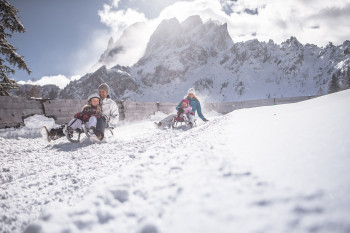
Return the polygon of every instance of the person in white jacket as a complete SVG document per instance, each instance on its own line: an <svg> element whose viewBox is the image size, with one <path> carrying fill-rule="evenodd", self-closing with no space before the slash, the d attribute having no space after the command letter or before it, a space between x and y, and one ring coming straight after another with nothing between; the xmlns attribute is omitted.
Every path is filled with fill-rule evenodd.
<svg viewBox="0 0 350 233"><path fill-rule="evenodd" d="M102 101L102 111L103 117L97 119L96 130L100 132L103 135L99 138L103 139L104 135L105 128L110 125L115 125L119 120L119 114L118 107L115 101L112 100L109 95L110 90L109 86L105 83L102 83L98 88L98 93ZM65 135L63 131L65 125L63 125L58 128L52 128L48 134L51 140L55 140L59 138L64 137Z"/></svg>
<svg viewBox="0 0 350 233"><path fill-rule="evenodd" d="M115 124L118 123L119 117L119 112L118 107L115 101L112 100L109 95L110 90L109 86L105 83L103 83L98 87L98 91L99 95L102 100L102 112L104 116L104 117L98 119L96 129L100 131L103 135L104 133L105 127L106 127L111 124Z"/></svg>

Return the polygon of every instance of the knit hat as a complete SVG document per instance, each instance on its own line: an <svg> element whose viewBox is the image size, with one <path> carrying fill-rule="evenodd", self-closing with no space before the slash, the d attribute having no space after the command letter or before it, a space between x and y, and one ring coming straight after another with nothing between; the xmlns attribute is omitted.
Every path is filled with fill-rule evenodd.
<svg viewBox="0 0 350 233"><path fill-rule="evenodd" d="M188 91L188 94L192 94L195 95L195 89L194 88L190 88Z"/></svg>
<svg viewBox="0 0 350 233"><path fill-rule="evenodd" d="M99 95L95 93L93 94L91 94L88 98L88 102L92 101L91 100L91 99L96 98L100 99L99 100L100 103L101 101L101 99Z"/></svg>
<svg viewBox="0 0 350 233"><path fill-rule="evenodd" d="M98 90L103 90L107 92L107 95L110 91L110 87L105 83L102 83L98 88Z"/></svg>
<svg viewBox="0 0 350 233"><path fill-rule="evenodd" d="M184 102L188 105L189 104L189 100L188 99L184 99L180 102Z"/></svg>

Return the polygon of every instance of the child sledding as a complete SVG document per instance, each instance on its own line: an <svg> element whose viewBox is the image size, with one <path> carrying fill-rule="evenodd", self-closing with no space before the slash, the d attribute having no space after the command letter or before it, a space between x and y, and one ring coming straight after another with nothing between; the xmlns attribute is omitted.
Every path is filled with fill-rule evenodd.
<svg viewBox="0 0 350 233"><path fill-rule="evenodd" d="M195 115L197 111L199 118L205 122L209 121L203 116L201 108L201 105L198 99L195 95L195 89L191 87L188 91L188 93L176 108L177 112L184 115L179 116L179 114L172 114L168 116L159 122L156 122L157 127L161 129L178 127L177 126L180 124L184 123L192 128L195 124ZM186 102L188 107L191 107L191 114L185 113L185 109L183 113L182 111L182 105L185 101Z"/></svg>
<svg viewBox="0 0 350 233"><path fill-rule="evenodd" d="M101 100L98 94L93 94L88 97L88 104L83 107L82 111L75 114L73 119L67 124L64 124L62 127L63 134L66 136L69 141L74 142L80 142L80 135L85 132L89 139L93 142L100 142L103 138L103 133L96 129L97 119L104 117L102 113ZM46 128L42 127L41 132L42 136L47 138L48 141L55 140L55 135L50 135Z"/></svg>
<svg viewBox="0 0 350 233"><path fill-rule="evenodd" d="M110 88L106 83L102 83L98 88L98 94L93 94L88 97L88 104L84 106L81 112L75 114L73 119L68 123L62 125L56 128L52 128L50 131L45 127L42 128L40 132L45 140L49 141L56 140L62 137L66 137L69 141L74 142L79 142L81 133L85 133L90 140L94 142L99 142L104 138L104 134L105 130L109 130L113 134L113 127L111 127L111 124L115 124L118 119L119 114L117 104L109 97Z"/></svg>
<svg viewBox="0 0 350 233"><path fill-rule="evenodd" d="M178 106L177 109L177 115L173 117L172 126L174 129L180 122L181 126L183 122L184 123L190 127L191 128L192 128L195 122L194 115L194 111L193 113L192 108L189 104L189 100L185 99L184 98L181 102L181 107Z"/></svg>
<svg viewBox="0 0 350 233"><path fill-rule="evenodd" d="M73 140L74 132L75 131L80 135L83 130L87 135L91 141L96 142L103 140L103 133L96 129L97 119L103 117L102 113L101 100L98 94L94 94L89 96L88 100L88 104L84 106L81 112L76 113L74 117L67 125L64 130L68 139L69 140L74 142L78 140L74 139Z"/></svg>

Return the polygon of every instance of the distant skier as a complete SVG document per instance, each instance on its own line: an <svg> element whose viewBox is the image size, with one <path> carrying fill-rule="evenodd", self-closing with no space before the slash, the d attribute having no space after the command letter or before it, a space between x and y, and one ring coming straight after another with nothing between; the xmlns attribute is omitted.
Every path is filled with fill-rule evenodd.
<svg viewBox="0 0 350 233"><path fill-rule="evenodd" d="M109 86L105 83L102 83L98 88L98 94L101 100L102 109L103 117L101 117L97 118L96 127L96 131L97 131L102 134L102 139L103 139L106 126L111 122L112 123L116 123L118 118L119 114L118 108L116 102L111 99L109 95L110 90ZM57 128L53 128L48 132L48 136L49 140L55 140L57 139L65 136L63 129L65 128L65 124Z"/></svg>
<svg viewBox="0 0 350 233"><path fill-rule="evenodd" d="M196 111L198 112L198 116L205 122L209 121L204 117L203 113L202 115L201 105L198 99L195 95L195 90L194 88L190 88L188 91L188 95L183 98L188 100L194 114L195 116ZM170 127L172 123L173 117L174 119L175 114L172 114L160 121L161 122L156 123L159 128L161 128ZM176 108L176 109L178 112L181 107L182 101L181 101Z"/></svg>

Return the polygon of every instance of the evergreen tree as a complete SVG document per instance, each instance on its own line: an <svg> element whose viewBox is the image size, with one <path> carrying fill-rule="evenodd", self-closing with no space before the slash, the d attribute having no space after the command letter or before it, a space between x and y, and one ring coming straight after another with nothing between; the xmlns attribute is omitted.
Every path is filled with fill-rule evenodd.
<svg viewBox="0 0 350 233"><path fill-rule="evenodd" d="M8 38L10 38L14 32L26 32L24 27L19 20L17 16L18 10L14 7L6 0L0 0L0 95L8 95L8 89L18 88L17 84L14 80L10 80L8 76L10 74L14 74L15 72L14 67L16 66L20 69L26 70L30 75L30 71L25 62L23 57L17 54L17 50L14 46L9 43Z"/></svg>
<svg viewBox="0 0 350 233"><path fill-rule="evenodd" d="M337 74L333 74L329 85L328 92L329 93L334 93L340 90L339 81Z"/></svg>
<svg viewBox="0 0 350 233"><path fill-rule="evenodd" d="M350 87L350 66L348 66L344 76L344 89L349 89Z"/></svg>

